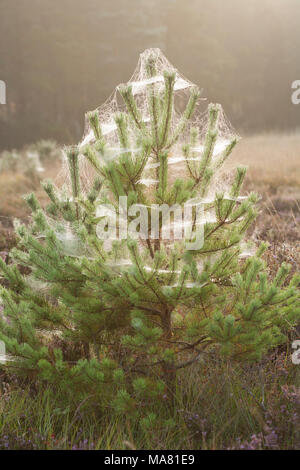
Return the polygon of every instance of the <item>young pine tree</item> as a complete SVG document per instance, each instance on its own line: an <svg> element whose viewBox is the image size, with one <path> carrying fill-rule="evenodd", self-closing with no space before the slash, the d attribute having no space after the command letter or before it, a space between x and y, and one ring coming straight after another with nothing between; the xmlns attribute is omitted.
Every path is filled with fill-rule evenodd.
<svg viewBox="0 0 300 470"><path fill-rule="evenodd" d="M4 341L11 359L4 365L8 370L54 385L62 397L79 400L89 398L100 407L109 407L118 413L140 413L146 405L166 395L173 396L177 371L210 354L225 356L231 360L257 360L268 350L284 340L284 334L299 318L298 274L286 283L290 267L283 263L274 279L269 279L267 268L262 258L266 245L262 244L253 256L245 251L245 232L256 216L257 195L239 197L246 170L238 167L229 187L222 191L222 168L238 140L224 136L224 117L220 105L210 104L206 120L198 117L199 90L178 74L156 49L142 53L137 79L117 88L124 104L117 107L117 100L111 102L112 115L108 106L88 114L89 128L83 144L65 149L71 191L59 190L48 180L43 186L51 202L44 211L33 194L25 198L32 210L32 224L28 227L21 224L17 229L19 244L11 253L11 262L7 265L0 259L0 264L5 280L1 293L4 311L0 324L0 340ZM164 217L158 216L158 233L155 237L147 224L161 207L193 205L190 228L203 230L203 243L191 248L185 237L175 237L176 222L173 214L169 218L170 239L164 238ZM116 221L116 230L105 240L99 236L99 225ZM88 164L94 179L88 189L82 172ZM120 237L121 231L133 224L139 227L139 234L127 229L128 236ZM145 214L138 222L134 204ZM184 110L182 104L186 91L189 95ZM200 220L196 215L197 206L201 208ZM100 212L105 204L108 212Z"/></svg>

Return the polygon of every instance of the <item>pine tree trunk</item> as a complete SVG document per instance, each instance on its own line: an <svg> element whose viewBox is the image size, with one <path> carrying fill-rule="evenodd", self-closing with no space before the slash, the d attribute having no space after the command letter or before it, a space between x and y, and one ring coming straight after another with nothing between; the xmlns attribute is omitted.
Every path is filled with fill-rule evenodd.
<svg viewBox="0 0 300 470"><path fill-rule="evenodd" d="M162 367L163 371L164 381L166 385L167 391L167 395L170 401L173 402L175 397L176 375L176 370L174 364L169 361L168 362L164 362ZM164 334L163 335L163 339L170 340L172 336L171 321L171 312L167 307L162 318L162 326Z"/></svg>

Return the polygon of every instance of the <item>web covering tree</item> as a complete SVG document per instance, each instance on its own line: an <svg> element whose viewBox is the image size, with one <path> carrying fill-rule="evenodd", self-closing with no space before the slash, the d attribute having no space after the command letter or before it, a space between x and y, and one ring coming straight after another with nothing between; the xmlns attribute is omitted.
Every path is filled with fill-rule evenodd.
<svg viewBox="0 0 300 470"><path fill-rule="evenodd" d="M233 360L258 360L267 350L284 341L286 332L299 320L299 274L286 283L290 267L283 263L274 279L270 279L262 255L267 246L263 244L256 248L245 243L245 232L256 217L257 194L239 196L247 169L239 167L231 177L226 169L226 162L238 140L220 105L210 104L204 113L200 112L202 103L199 89L177 71L157 49L150 49L141 54L137 69L129 82L119 86L107 102L96 110L87 114L85 136L79 145L65 149L65 180L59 186L50 181L42 183L51 203L43 210L33 193L25 197L32 211L32 224L17 226L19 245L11 253L11 262L7 265L0 258L0 265L6 284L1 290L4 313L0 321L0 339L4 341L9 355L5 367L10 370L52 384L64 395L80 400L90 396L99 407L110 407L119 413L137 412L137 405L145 405L166 395L173 397L177 372L210 354L223 356ZM164 206L191 207L192 220L189 232L183 229L180 238L174 214L170 214L166 228L163 219L158 213L158 234L153 235L147 223ZM198 225L202 229L203 241L196 249L188 249L187 236L192 240ZM106 239L99 237L99 225L109 224L113 219L117 230ZM163 237L164 229L169 229L170 238ZM143 214L138 223L137 205ZM196 217L198 206L202 209L200 219ZM139 235L129 230L134 224Z"/></svg>

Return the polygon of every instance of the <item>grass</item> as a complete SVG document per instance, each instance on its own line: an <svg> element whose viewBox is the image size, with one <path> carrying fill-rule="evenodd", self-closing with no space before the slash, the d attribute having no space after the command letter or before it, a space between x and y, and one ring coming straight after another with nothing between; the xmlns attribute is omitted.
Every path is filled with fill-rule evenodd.
<svg viewBox="0 0 300 470"><path fill-rule="evenodd" d="M24 384L4 374L0 375L0 449L187 449L300 449L300 366L292 365L290 346L292 339L299 338L300 331L295 331L284 347L275 351L258 363L239 365L220 362L212 357L188 370L182 371L178 379L174 410L170 411L164 402L155 411L161 418L153 428L144 428L137 422L128 417L121 420L112 416L110 411L99 413L93 403L63 403L57 391L34 384ZM284 260L292 265L292 272L299 271L300 253L300 134L281 135L277 134L263 134L244 138L234 151L229 167L244 163L249 167L245 191L255 190L261 194L260 214L249 236L255 240L267 240L271 244L265 255L272 277ZM39 197L44 193L38 188L40 183L20 174L0 174L0 252L7 252L15 242L8 222L1 230L1 221L10 221L14 217L24 218L27 214L20 195L32 190L37 191ZM54 177L58 170L58 165L45 164L46 170L42 177ZM142 408L139 417L143 418Z"/></svg>
<svg viewBox="0 0 300 470"><path fill-rule="evenodd" d="M286 352L276 352L259 364L239 366L222 363L212 358L182 373L178 379L174 409L168 411L166 404L161 404L161 410L155 409L161 420L152 427L142 429L138 422L128 417L123 419L115 418L110 412L99 414L91 403L86 402L76 406L69 403L63 406L57 392L48 388L33 389L11 381L8 383L2 382L0 425L0 449L100 449L115 450L134 449L168 450L225 449L298 449L300 442L299 413L300 409L300 394L294 386L299 380L299 370L291 364L290 355ZM143 410L140 410L140 418L143 419Z"/></svg>

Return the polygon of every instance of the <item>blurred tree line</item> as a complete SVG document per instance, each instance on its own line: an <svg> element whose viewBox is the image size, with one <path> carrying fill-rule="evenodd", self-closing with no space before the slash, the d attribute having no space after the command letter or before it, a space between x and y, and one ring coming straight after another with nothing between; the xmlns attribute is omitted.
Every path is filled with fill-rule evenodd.
<svg viewBox="0 0 300 470"><path fill-rule="evenodd" d="M0 0L0 79L5 81L7 86L7 105L0 105L0 148L17 147L41 138L52 138L65 143L78 141L83 132L85 112L98 106L109 96L117 84L129 79L136 65L139 53L148 47L160 47L172 63L186 76L204 89L204 95L208 100L221 102L234 126L243 132L273 129L294 129L300 123L300 107L291 104L291 83L300 77L300 27L300 0L252 0L248 2L237 0L87 0Z"/></svg>

